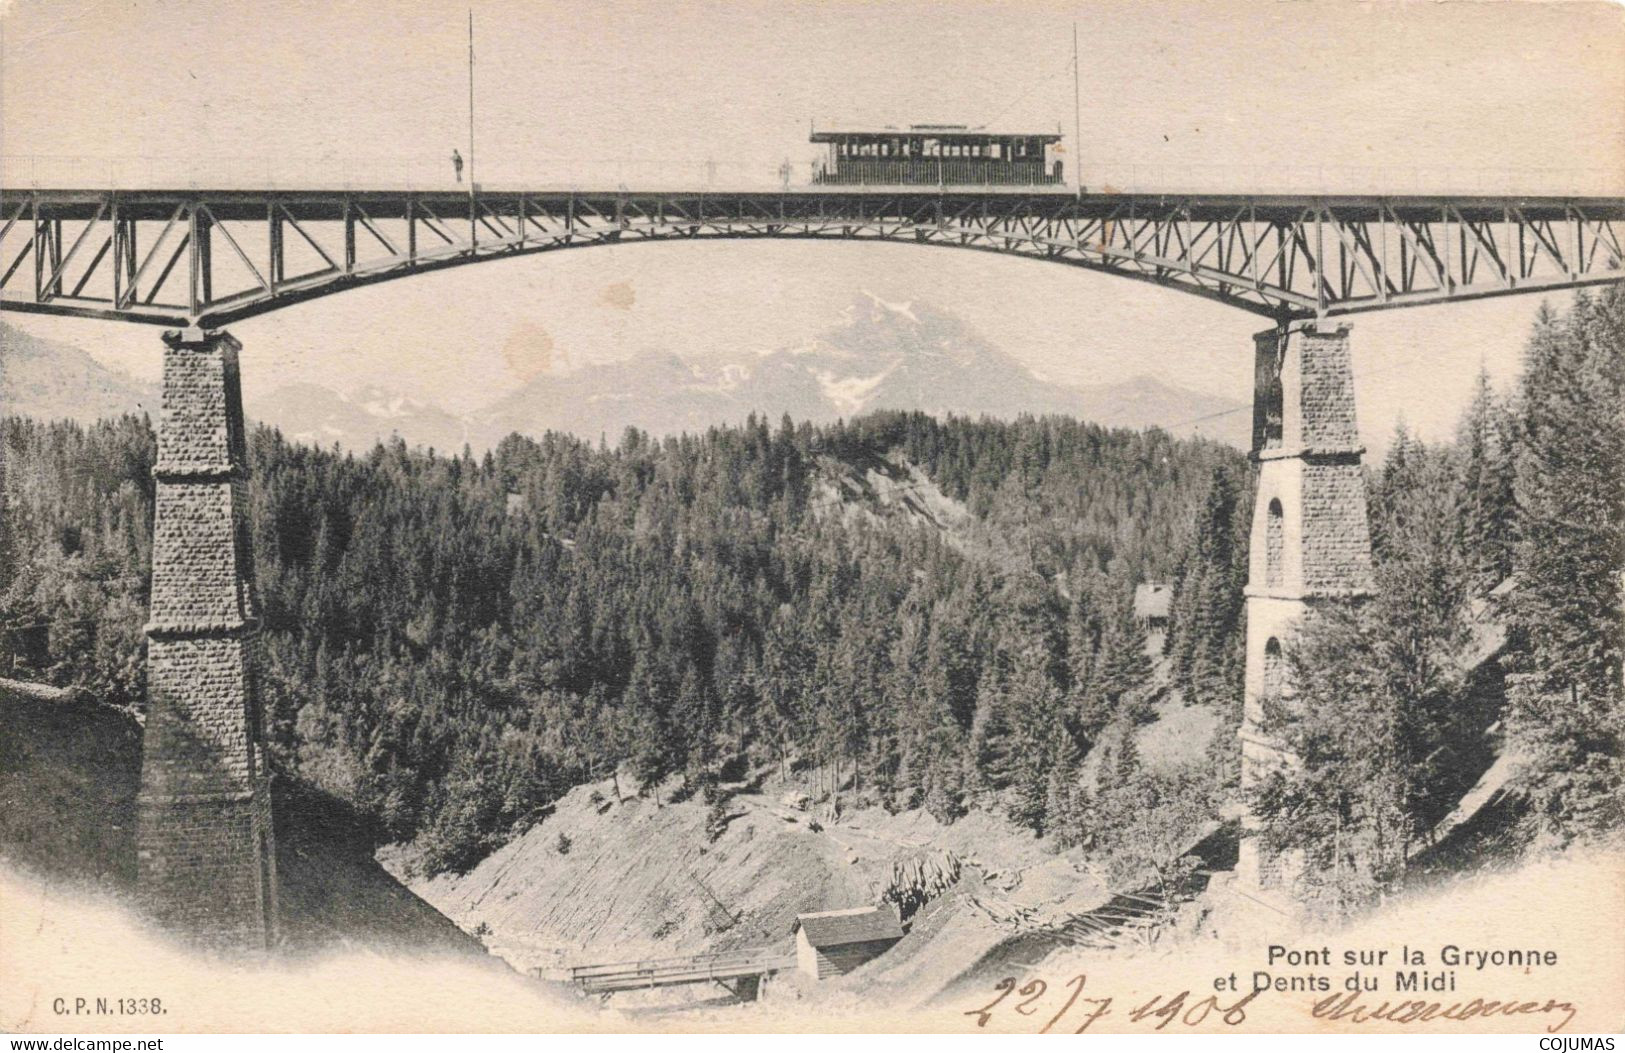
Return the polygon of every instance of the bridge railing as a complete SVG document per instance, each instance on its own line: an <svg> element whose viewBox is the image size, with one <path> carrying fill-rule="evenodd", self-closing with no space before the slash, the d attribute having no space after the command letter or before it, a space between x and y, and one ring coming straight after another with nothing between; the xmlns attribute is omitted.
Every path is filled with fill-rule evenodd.
<svg viewBox="0 0 1625 1053"><path fill-rule="evenodd" d="M1482 168L1439 166L1314 166L1167 164L1102 164L1084 164L1081 180L1090 192L1161 193L1221 193L1302 195L1307 194L1379 196L1531 196L1588 197L1625 196L1625 172L1604 168Z"/></svg>
<svg viewBox="0 0 1625 1053"><path fill-rule="evenodd" d="M1625 172L1604 168L1480 168L1437 166L1303 166L1109 162L1087 162L1080 171L1086 191L1152 194L1271 194L1608 197L1625 195ZM33 188L65 189L362 190L441 191L463 189L448 157L311 157L241 156L181 157L17 154L0 156L0 189L18 191ZM626 189L644 191L768 191L812 187L816 160L747 161L641 158L586 158L512 162L502 159L482 164L476 173L481 188L491 190ZM1063 190L1074 186L1080 173L1065 169ZM1025 187L989 186L989 190L1024 193Z"/></svg>
<svg viewBox="0 0 1625 1053"><path fill-rule="evenodd" d="M577 982L608 977L639 974L643 975L758 965L765 962L774 963L788 957L769 948L756 948L749 950L707 953L692 955L577 966L570 967L570 979Z"/></svg>
<svg viewBox="0 0 1625 1053"><path fill-rule="evenodd" d="M146 156L7 155L0 158L0 188L96 189L385 190L436 191L467 189L470 172L465 168L459 175L448 158L325 158L218 156L193 159ZM602 189L621 187L640 190L771 190L812 184L813 161L761 163L630 158L541 160L533 163L481 165L474 174L481 188L492 190Z"/></svg>

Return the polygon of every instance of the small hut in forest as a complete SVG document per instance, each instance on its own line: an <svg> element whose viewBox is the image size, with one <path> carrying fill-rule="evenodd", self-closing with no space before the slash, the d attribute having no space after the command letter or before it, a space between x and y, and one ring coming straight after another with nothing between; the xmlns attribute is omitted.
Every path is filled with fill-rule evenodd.
<svg viewBox="0 0 1625 1053"><path fill-rule="evenodd" d="M794 928L796 938L798 970L815 980L847 974L895 945L904 935L897 917L889 907L860 907L798 915Z"/></svg>
<svg viewBox="0 0 1625 1053"><path fill-rule="evenodd" d="M1136 586L1133 603L1134 616L1147 636L1147 649L1153 654L1161 653L1170 618L1172 591L1168 584L1146 582Z"/></svg>

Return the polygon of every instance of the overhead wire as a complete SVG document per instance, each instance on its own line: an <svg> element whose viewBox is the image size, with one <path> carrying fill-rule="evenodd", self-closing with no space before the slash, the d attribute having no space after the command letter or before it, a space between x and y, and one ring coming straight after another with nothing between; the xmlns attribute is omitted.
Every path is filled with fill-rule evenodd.
<svg viewBox="0 0 1625 1053"><path fill-rule="evenodd" d="M1155 425L1166 431L1171 431L1185 426L1244 412L1250 412L1253 407L1248 403L1233 408L1163 425ZM1398 362L1376 369L1358 373L1353 378L1356 382L1367 381L1374 377L1382 375L1410 363Z"/></svg>
<svg viewBox="0 0 1625 1053"><path fill-rule="evenodd" d="M1002 118L1016 107L1031 97L1041 88L1048 86L1057 77L1068 73L1072 70L1074 59L1070 55L1059 69L1037 81L1033 83L987 121L984 127L990 127L996 125Z"/></svg>

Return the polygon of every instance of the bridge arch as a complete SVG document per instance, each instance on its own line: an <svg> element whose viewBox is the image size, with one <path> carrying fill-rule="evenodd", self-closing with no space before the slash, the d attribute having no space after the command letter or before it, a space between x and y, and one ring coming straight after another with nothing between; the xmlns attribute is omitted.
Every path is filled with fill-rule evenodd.
<svg viewBox="0 0 1625 1053"><path fill-rule="evenodd" d="M612 244L721 239L870 240L1001 253L1153 283L1280 321L1625 280L1625 200L1078 194L1022 188L811 188L765 193L590 191L184 191L38 190L12 198L0 220L0 308L187 327L214 328L312 298L433 270L519 255Z"/></svg>

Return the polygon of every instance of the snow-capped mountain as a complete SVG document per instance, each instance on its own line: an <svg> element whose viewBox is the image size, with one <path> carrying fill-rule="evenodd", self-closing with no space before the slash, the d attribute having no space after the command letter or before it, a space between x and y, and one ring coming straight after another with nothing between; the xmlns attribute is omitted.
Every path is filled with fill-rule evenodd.
<svg viewBox="0 0 1625 1053"><path fill-rule="evenodd" d="M488 448L513 431L535 436L551 429L614 442L629 425L656 435L703 431L712 425L738 423L751 413L819 422L884 409L1012 418L1020 414L1063 414L1116 427L1160 426L1178 434L1201 434L1241 446L1249 423L1240 402L1173 386L1147 376L1088 387L1070 387L1046 381L949 312L925 303L894 303L866 293L856 297L833 326L804 343L764 353L744 348L693 359L653 352L562 372L543 372L467 418L375 386L346 395L303 381L257 397L246 407L250 417L277 427L290 439L356 450L398 434L405 442L447 452ZM142 408L156 416L156 390L100 365L83 351L6 328L0 331L0 392L7 412L86 419Z"/></svg>
<svg viewBox="0 0 1625 1053"><path fill-rule="evenodd" d="M1241 402L1178 388L1147 376L1079 389L1045 381L949 313L923 303L892 303L867 293L855 298L838 324L808 342L762 355L745 352L688 362L674 355L650 354L561 375L543 374L476 416L472 430L483 438L512 431L533 434L552 428L591 437L616 437L630 424L656 434L701 430L714 423L737 422L753 411L775 420L786 412L795 420L826 421L884 408L1011 418L1021 414L1063 413L1106 425L1136 428L1158 425L1183 434L1199 433L1238 444L1245 440L1247 423Z"/></svg>
<svg viewBox="0 0 1625 1053"><path fill-rule="evenodd" d="M244 406L247 415L279 428L287 438L322 446L338 444L348 449L363 449L397 435L410 444L430 447L442 452L458 453L469 438L466 422L440 408L375 386L343 396L317 384L302 383L283 387Z"/></svg>

